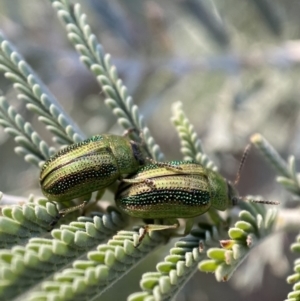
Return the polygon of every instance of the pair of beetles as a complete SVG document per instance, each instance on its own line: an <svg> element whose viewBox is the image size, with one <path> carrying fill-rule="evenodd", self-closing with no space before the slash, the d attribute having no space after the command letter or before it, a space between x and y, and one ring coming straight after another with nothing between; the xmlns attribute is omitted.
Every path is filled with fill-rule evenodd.
<svg viewBox="0 0 300 301"><path fill-rule="evenodd" d="M121 181L115 197L117 207L122 211L131 216L144 219L163 219L192 218L203 214L211 207L223 211L235 204L240 199L232 184L217 173L204 167L200 164L190 161L173 161L165 163L158 162L150 164L151 159L147 158L143 145L133 141L126 137L111 135L97 135L79 143L71 145L60 151L45 162L40 174L40 182L43 194L51 201L63 202L87 195L94 191L103 190L117 180ZM140 242L148 231L176 228L178 223L171 225L148 225L144 227L144 232L140 238ZM187 223L185 234L189 231L192 224Z"/></svg>

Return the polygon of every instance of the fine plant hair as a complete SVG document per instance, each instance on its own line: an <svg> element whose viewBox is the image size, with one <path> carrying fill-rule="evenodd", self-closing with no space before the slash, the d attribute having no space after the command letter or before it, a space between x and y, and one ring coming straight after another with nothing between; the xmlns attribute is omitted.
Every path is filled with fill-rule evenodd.
<svg viewBox="0 0 300 301"><path fill-rule="evenodd" d="M49 234L49 226L56 217L59 209L56 204L45 199L31 196L22 204L3 206L0 221L0 300L12 300L16 298L29 301L46 300L93 300L99 297L158 247L166 242L166 234L158 232L150 232L136 249L140 234L135 230L126 230L131 221L127 216L123 216L116 208L108 206L105 212L96 212L89 216L79 216L81 212L72 212L60 220L55 228ZM214 273L217 281L228 281L253 250L265 239L277 231L291 228L289 212L284 210L285 205L283 201L280 209L249 202L239 202L240 210L234 223L213 209L208 212L210 224L199 222L192 230L190 234L176 241L166 257L156 265L156 271L149 271L143 274L140 281L140 291L129 295L127 300L172 300L196 271L210 272ZM145 123L143 117L119 76L116 67L111 63L110 55L106 53L89 26L87 16L83 13L79 4L70 5L67 0L50 0L52 6L66 30L67 36L79 55L80 61L88 68L99 84L106 97L105 103L112 110L120 126L125 130L135 129L129 133L131 138L143 144L151 159L162 162L164 156ZM62 147L86 139L85 134L66 113L55 98L9 41L1 33L0 38L0 70L16 90L18 99L26 103L26 108L35 113L51 134L53 141ZM7 134L11 135L16 143L15 152L24 158L26 162L40 168L47 159L56 152L55 148L47 144L34 129L33 125L26 121L7 100L5 96L0 96L0 124ZM181 102L176 102L173 107L172 122L178 134L181 146L182 159L195 161L209 169L217 171L217 166L204 151L204 147L193 126L185 114ZM300 196L299 175L296 170L295 157L291 156L287 162L280 156L272 145L260 134L254 134L251 138L251 142L262 154L278 174L277 181L287 190L296 196ZM299 266L300 260L295 260L295 273L287 279L289 283L295 283L293 290L288 296L288 300L299 300L300 282ZM291 247L294 252L300 252L300 238ZM261 199L260 197L248 196L248 200ZM0 191L0 199L6 197ZM294 229L300 223L294 222Z"/></svg>

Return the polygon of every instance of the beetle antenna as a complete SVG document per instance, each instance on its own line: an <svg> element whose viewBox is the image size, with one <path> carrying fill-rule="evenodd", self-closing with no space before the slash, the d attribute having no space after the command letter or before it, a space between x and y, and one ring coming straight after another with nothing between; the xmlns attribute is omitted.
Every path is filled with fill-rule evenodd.
<svg viewBox="0 0 300 301"><path fill-rule="evenodd" d="M84 202L78 205L72 206L74 207L65 208L60 210L59 213L60 214L63 216L74 211L76 211L85 207L85 205L89 202L85 201Z"/></svg>
<svg viewBox="0 0 300 301"><path fill-rule="evenodd" d="M235 187L238 183L240 179L240 176L242 168L245 162L250 150L251 144L248 144L245 149L242 156L239 167L236 177L234 184Z"/></svg>
<svg viewBox="0 0 300 301"><path fill-rule="evenodd" d="M280 203L281 202L275 201L271 201L263 199L257 199L259 200L253 199L248 198L250 197L234 197L232 201L233 205L237 205L238 203L242 201L243 202L257 203L271 205L279 205Z"/></svg>

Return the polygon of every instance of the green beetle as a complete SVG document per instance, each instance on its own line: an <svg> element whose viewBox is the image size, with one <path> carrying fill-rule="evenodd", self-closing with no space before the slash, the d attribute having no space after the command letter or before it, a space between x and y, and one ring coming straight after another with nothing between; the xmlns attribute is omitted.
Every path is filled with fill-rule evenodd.
<svg viewBox="0 0 300 301"><path fill-rule="evenodd" d="M73 199L87 195L94 191L101 190L107 187L117 180L125 176L138 170L138 168L145 164L147 155L142 145L135 142L126 137L105 134L107 135L97 135L78 143L69 146L63 149L46 161L41 170L40 177L40 183L43 194L51 201L60 202L69 201Z"/></svg>
<svg viewBox="0 0 300 301"><path fill-rule="evenodd" d="M214 171L205 168L201 165L190 161L172 161L168 163L171 167L154 164L147 165L139 169L136 174L123 180L118 189L116 196L116 205L127 214L135 217L144 218L188 218L197 216L206 212L211 206L222 211L228 208L232 202L232 198L238 195L230 183ZM177 166L182 168L177 171L172 168Z"/></svg>
<svg viewBox="0 0 300 301"><path fill-rule="evenodd" d="M200 164L190 161L172 161L168 163L160 163L148 165L141 168L134 174L123 180L119 186L115 199L117 207L130 216L145 219L173 219L182 218L189 219L203 214L211 208L223 211L234 205L243 198L239 197L237 191L230 182L225 179L218 173L204 167ZM140 236L139 244L147 232L151 231L169 229L178 227L178 222L171 225L145 225L144 233ZM185 235L189 232L193 224L192 219L191 222L186 224ZM272 204L278 204L275 202L262 201L253 201L256 202Z"/></svg>

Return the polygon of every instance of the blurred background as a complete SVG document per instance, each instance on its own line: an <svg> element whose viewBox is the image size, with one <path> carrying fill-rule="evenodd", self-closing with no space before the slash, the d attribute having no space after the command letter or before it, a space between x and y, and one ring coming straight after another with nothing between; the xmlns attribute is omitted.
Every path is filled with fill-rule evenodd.
<svg viewBox="0 0 300 301"><path fill-rule="evenodd" d="M183 102L183 109L201 138L206 152L215 162L222 174L229 179L234 179L241 155L252 134L258 132L264 135L285 158L290 154L294 154L298 160L300 152L300 67L300 1L238 0L167 0L163 1L141 0L79 0L88 17L88 21L106 51L112 55L112 60L135 102L139 107L152 133L168 160L181 158L179 140L170 120L173 103L179 100ZM64 29L48 1L0 0L0 29L25 58L58 99L65 109L88 136L105 132L121 134L123 130L116 123L116 119L103 103L104 96L96 81L79 60L77 54L67 39ZM289 253L289 245L294 236L279 234L256 250L248 260L228 283L217 283L212 275L196 273L176 299L186 301L205 300L283 300L291 289L284 281L291 269L293 255ZM0 192L26 197L31 193L41 195L38 185L39 170L12 153L15 142L0 129ZM292 201L292 196L283 190L274 180L275 174L253 148L244 168L238 188L241 194L260 194L271 200ZM155 270L155 263L168 251L168 246L162 248L133 272L128 275L113 291L106 294L107 301L117 297L111 293L120 292L119 300L124 300L129 293L139 290L138 282L143 271ZM10 83L0 74L0 90L17 109L51 145L51 136L30 112L25 109L25 104L18 101ZM263 271L259 262L269 263Z"/></svg>

